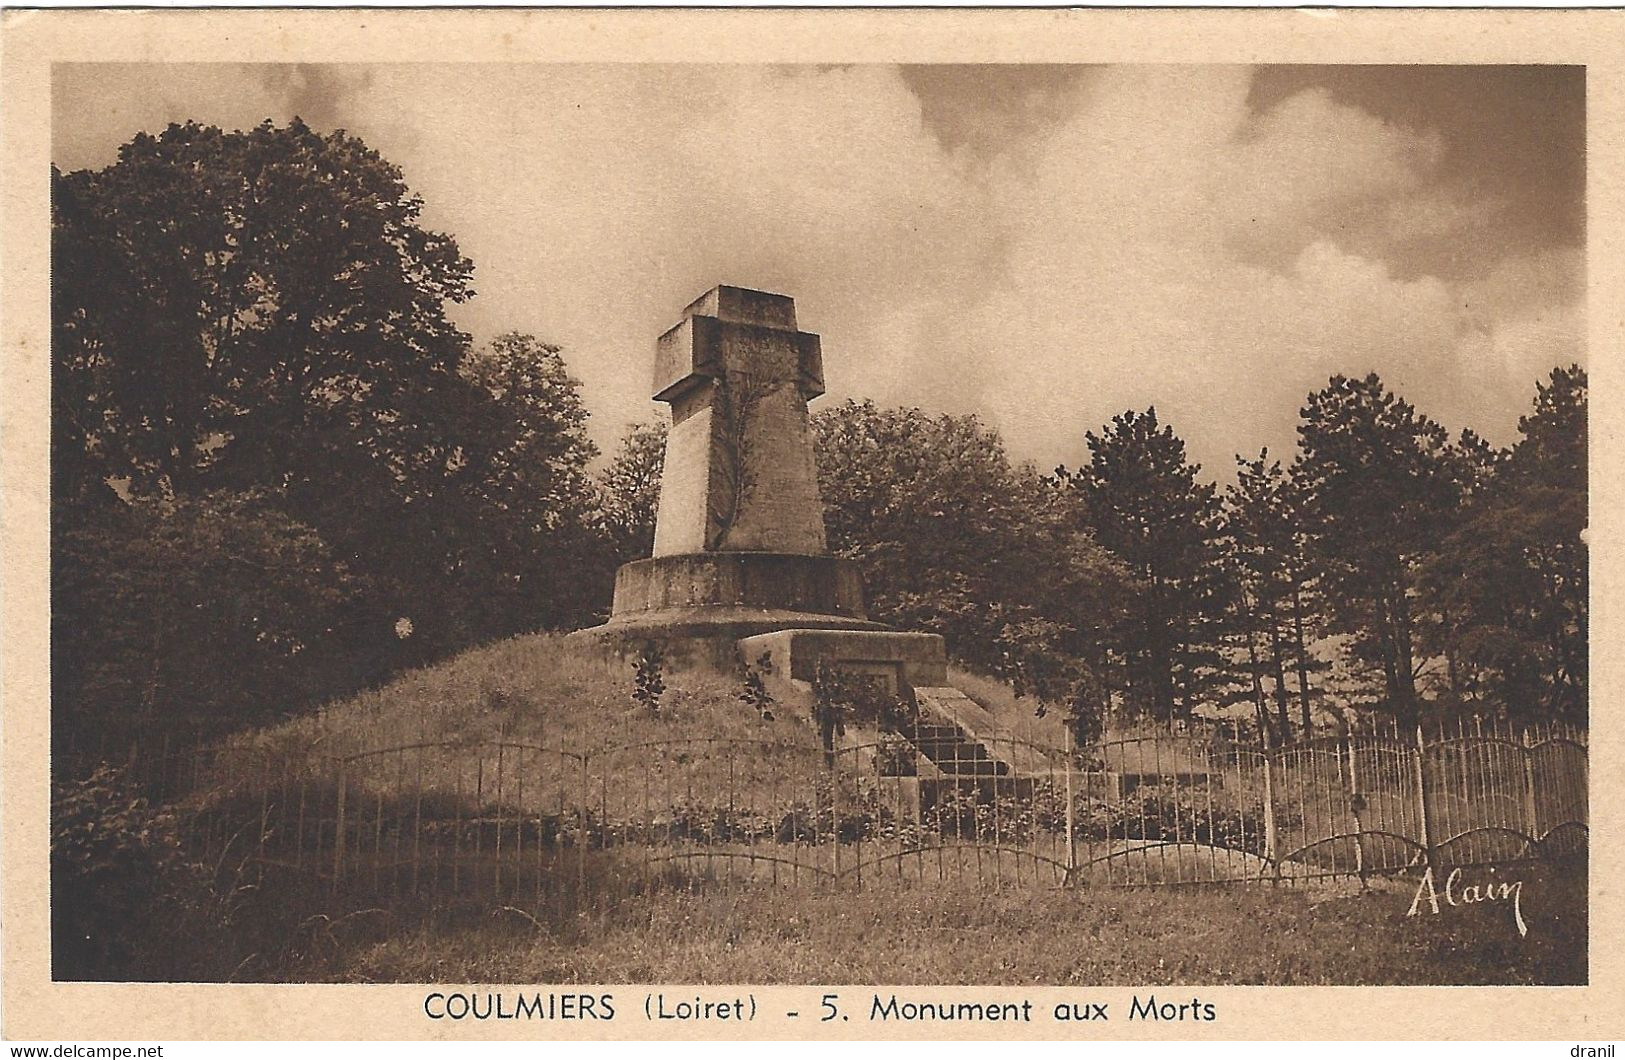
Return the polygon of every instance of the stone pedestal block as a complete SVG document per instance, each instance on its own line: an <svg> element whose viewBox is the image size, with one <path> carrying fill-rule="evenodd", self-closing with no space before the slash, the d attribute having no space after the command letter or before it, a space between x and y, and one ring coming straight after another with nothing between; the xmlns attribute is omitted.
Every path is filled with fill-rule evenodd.
<svg viewBox="0 0 1625 1060"><path fill-rule="evenodd" d="M917 688L947 685L945 641L941 636L927 633L817 629L785 629L742 638L737 645L742 658L753 664L765 655L775 676L811 683L821 662L842 670L887 678L892 691L905 695Z"/></svg>
<svg viewBox="0 0 1625 1060"><path fill-rule="evenodd" d="M655 640L675 657L707 660L729 668L738 662L736 640L776 630L874 632L887 629L866 617L861 577L855 563L828 554L806 401L825 392L818 335L798 331L793 300L785 296L720 285L687 306L682 320L657 340L653 388L654 399L670 404L673 418L665 453L653 556L624 565L617 575L610 621L572 635L581 641L623 655Z"/></svg>

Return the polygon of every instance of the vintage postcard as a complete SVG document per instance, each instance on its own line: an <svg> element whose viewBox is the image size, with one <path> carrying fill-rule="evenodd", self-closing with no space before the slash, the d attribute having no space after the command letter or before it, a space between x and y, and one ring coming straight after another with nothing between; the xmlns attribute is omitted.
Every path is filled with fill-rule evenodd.
<svg viewBox="0 0 1625 1060"><path fill-rule="evenodd" d="M8 11L3 26L4 1034L12 1040L710 1038L1536 1038L1594 1055L1621 1034L1617 870L1619 525L1625 20L1618 12L1328 11Z"/></svg>

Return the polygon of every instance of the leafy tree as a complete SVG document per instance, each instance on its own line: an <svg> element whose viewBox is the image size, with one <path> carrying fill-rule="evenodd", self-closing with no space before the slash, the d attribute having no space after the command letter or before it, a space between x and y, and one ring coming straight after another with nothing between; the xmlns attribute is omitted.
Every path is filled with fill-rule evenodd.
<svg viewBox="0 0 1625 1060"><path fill-rule="evenodd" d="M1068 654L1062 647L1073 639L1067 626L1038 617L1006 624L997 641L1005 660L999 671L1008 679L1017 698L1032 697L1037 701L1035 716L1043 717L1055 708L1079 748L1091 746L1102 736L1110 707L1109 686L1101 675L1105 666L1103 651L1088 660Z"/></svg>
<svg viewBox="0 0 1625 1060"><path fill-rule="evenodd" d="M228 133L192 122L134 138L106 169L53 175L53 580L60 626L59 711L236 715L290 708L485 638L539 625L572 625L597 611L600 579L583 575L610 558L597 530L584 409L557 349L525 335L505 335L475 353L447 310L472 295L470 265L451 238L421 226L422 204L395 167L343 131L322 136L299 121Z"/></svg>
<svg viewBox="0 0 1625 1060"><path fill-rule="evenodd" d="M663 420L633 425L622 437L615 455L599 476L602 521L619 563L652 555L661 479L668 428Z"/></svg>
<svg viewBox="0 0 1625 1060"><path fill-rule="evenodd" d="M590 619L601 602L593 596L593 588L604 583L611 556L595 531L598 497L588 467L598 451L586 435L587 412L558 347L512 331L479 348L464 361L461 373L488 399L477 428L469 431L456 476L464 485L455 510L438 521L461 530L465 543L450 555L445 574L454 582L477 590L468 601L479 636L503 635L539 625L575 627Z"/></svg>
<svg viewBox="0 0 1625 1060"><path fill-rule="evenodd" d="M1475 707L1498 710L1526 720L1555 717L1583 722L1588 702L1588 551L1585 539L1587 520L1587 378L1582 368L1554 368L1546 383L1539 384L1533 411L1519 420L1520 441L1492 462L1470 495L1465 519L1423 571L1422 585L1431 604L1451 618L1452 677Z"/></svg>
<svg viewBox="0 0 1625 1060"><path fill-rule="evenodd" d="M832 549L862 564L872 616L900 627L942 632L957 657L1003 675L1009 663L999 645L1008 627L1045 618L1058 639L1049 648L1083 659L1096 654L1087 648L1112 609L1107 604L1123 574L1065 515L1065 495L1025 466L1012 466L997 434L972 417L930 416L917 409L883 409L870 402L847 402L820 412L813 420L825 516Z"/></svg>
<svg viewBox="0 0 1625 1060"><path fill-rule="evenodd" d="M146 500L107 509L59 531L55 546L52 652L54 687L53 721L64 746L91 736L119 739L120 732L148 730L161 717L203 725L264 718L317 696L348 690L372 678L392 661L356 647L357 626L382 625L381 616L370 616L361 600L364 583L335 558L312 529L289 518L264 493L218 493L166 502Z"/></svg>
<svg viewBox="0 0 1625 1060"><path fill-rule="evenodd" d="M1444 429L1392 394L1374 373L1361 380L1334 375L1327 387L1310 395L1299 424L1300 457L1293 469L1302 500L1310 554L1324 590L1332 630L1350 634L1355 657L1380 669L1385 705L1407 723L1418 717L1417 675L1426 660L1419 639L1424 624L1414 599L1422 566L1436 551L1456 517L1460 489Z"/></svg>
<svg viewBox="0 0 1625 1060"><path fill-rule="evenodd" d="M448 320L447 306L471 297L471 267L452 239L421 227L422 202L406 188L399 170L342 131L323 136L297 121L230 133L191 122L133 138L106 169L53 175L53 385L56 395L53 463L65 525L111 486L131 501L193 498L214 492L260 492L366 579L380 622L356 655L399 657L392 626L402 614L418 619L412 648L423 653L459 645L455 634L434 642L432 617L459 610L425 594L445 565L437 544L454 537L462 450L487 405L459 371L468 338Z"/></svg>
<svg viewBox="0 0 1625 1060"><path fill-rule="evenodd" d="M388 489L407 497L420 480L442 474L451 450L438 409L461 392L456 370L468 340L446 317L446 305L469 298L472 267L451 238L420 227L421 200L407 190L399 170L342 131L322 137L297 120L283 129L268 123L233 134L194 123L170 126L157 138L143 133L121 148L118 162L102 170L53 175L54 356L63 399L57 442L68 447L68 462L92 464L96 479L127 478L135 494L196 492L201 487L271 485L299 492L348 485Z"/></svg>
<svg viewBox="0 0 1625 1060"><path fill-rule="evenodd" d="M1198 481L1199 466L1187 462L1184 444L1169 427L1159 423L1154 408L1118 415L1104 432L1086 434L1092 462L1076 472L1059 471L1058 478L1078 494L1082 515L1097 541L1127 569L1137 587L1116 638L1130 701L1161 718L1187 714L1196 698L1218 679L1224 665L1218 651L1221 618L1231 590L1219 563L1220 509L1215 486Z"/></svg>

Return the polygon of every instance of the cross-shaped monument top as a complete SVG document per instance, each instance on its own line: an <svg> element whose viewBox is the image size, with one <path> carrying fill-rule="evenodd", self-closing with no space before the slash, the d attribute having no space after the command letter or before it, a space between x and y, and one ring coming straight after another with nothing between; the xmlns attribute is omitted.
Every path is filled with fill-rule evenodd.
<svg viewBox="0 0 1625 1060"><path fill-rule="evenodd" d="M717 286L685 307L682 320L658 339L655 363L654 400L675 403L674 399L701 380L722 380L731 372L780 382L796 381L805 400L825 393L819 336L797 330L794 300L787 296L729 286Z"/></svg>

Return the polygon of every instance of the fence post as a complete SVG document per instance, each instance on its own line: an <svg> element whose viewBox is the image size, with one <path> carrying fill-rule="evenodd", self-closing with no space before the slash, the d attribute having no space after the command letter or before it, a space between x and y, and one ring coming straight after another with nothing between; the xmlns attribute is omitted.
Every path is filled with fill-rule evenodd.
<svg viewBox="0 0 1625 1060"><path fill-rule="evenodd" d="M1535 786L1535 772L1533 766L1532 749L1529 737L1529 730L1524 728L1520 739L1525 781L1523 805L1527 833L1531 848L1535 848L1540 842L1541 834L1539 827Z"/></svg>
<svg viewBox="0 0 1625 1060"><path fill-rule="evenodd" d="M588 804L591 795L588 765L591 751L580 756L580 787L576 802L577 829L576 846L576 894L573 908L581 912L586 906L585 869L589 839ZM609 823L606 815L599 823L603 834L603 846L608 846ZM561 814L560 827L564 823ZM644 865L645 876L648 870Z"/></svg>
<svg viewBox="0 0 1625 1060"><path fill-rule="evenodd" d="M1347 753L1349 805L1355 828L1354 842L1355 848L1355 870L1364 885L1366 878L1365 835L1363 815L1364 801L1359 789L1355 744L1356 736L1352 735L1345 740L1343 745Z"/></svg>
<svg viewBox="0 0 1625 1060"><path fill-rule="evenodd" d="M1263 763L1264 858L1279 877L1280 867L1277 861L1277 831L1273 805L1274 799L1272 752L1268 746L1261 747Z"/></svg>
<svg viewBox="0 0 1625 1060"><path fill-rule="evenodd" d="M1065 736L1065 754L1064 758L1065 778L1065 823L1067 839L1066 882L1071 885L1076 882L1076 851L1074 809L1073 771L1075 744L1071 725L1063 725Z"/></svg>
<svg viewBox="0 0 1625 1060"><path fill-rule="evenodd" d="M1435 866L1435 852L1432 840L1429 816L1429 802L1427 794L1425 762L1426 745L1422 727L1419 722L1416 728L1416 753L1414 770L1420 819L1420 837L1423 848L1426 867L1431 871Z"/></svg>
<svg viewBox="0 0 1625 1060"><path fill-rule="evenodd" d="M831 819L831 833L832 885L838 886L840 875L840 826L838 808L839 763L832 754L829 760L829 780Z"/></svg>
<svg viewBox="0 0 1625 1060"><path fill-rule="evenodd" d="M334 759L337 778L337 789L335 819L335 837L333 871L333 887L336 892L342 878L344 866L347 784L346 760L342 757Z"/></svg>

